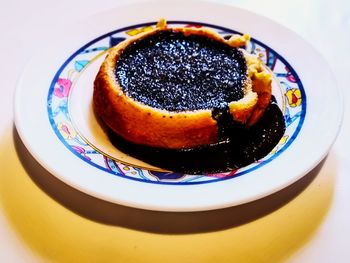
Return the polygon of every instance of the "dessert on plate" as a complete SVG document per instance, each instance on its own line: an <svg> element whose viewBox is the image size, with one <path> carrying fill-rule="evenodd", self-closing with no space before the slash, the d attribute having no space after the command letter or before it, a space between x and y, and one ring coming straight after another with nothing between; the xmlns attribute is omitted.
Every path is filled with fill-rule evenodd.
<svg viewBox="0 0 350 263"><path fill-rule="evenodd" d="M248 35L232 35L228 40L210 29L187 27L169 27L164 19L161 19L155 28L132 37L111 48L101 66L94 82L93 104L95 112L113 134L129 146L124 148L131 148L139 146L143 149L155 149L163 155L176 152L190 152L194 149L206 149L210 146L219 146L221 152L223 143L232 149L236 147L238 151L242 151L240 144L247 131L252 130L260 120L271 103L272 93L272 74L257 57L247 53L244 48L250 38Z"/></svg>
<svg viewBox="0 0 350 263"><path fill-rule="evenodd" d="M97 114L109 128L126 140L134 143L163 148L176 149L191 148L220 141L220 117L227 111L232 117L232 121L249 127L255 124L259 119L268 105L271 97L271 75L264 67L258 58L249 54L240 48L250 39L247 35L233 35L228 41L215 32L204 28L172 28L163 23L159 23L154 30L139 34L110 49L107 56L100 69L94 83L94 107Z"/></svg>

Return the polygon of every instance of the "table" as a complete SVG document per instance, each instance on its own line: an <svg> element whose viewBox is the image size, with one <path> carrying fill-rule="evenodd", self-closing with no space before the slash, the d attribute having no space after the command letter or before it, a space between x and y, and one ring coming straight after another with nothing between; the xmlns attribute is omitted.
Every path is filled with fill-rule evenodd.
<svg viewBox="0 0 350 263"><path fill-rule="evenodd" d="M13 97L17 81L29 58L38 52L47 39L60 39L55 33L61 26L63 21L67 24L116 6L118 2L111 0L88 1L78 0L47 1L39 0L26 1L14 0L1 2L0 17L0 30L1 34L0 53L3 62L0 66L1 77L0 134L0 262L186 262L348 262L350 257L350 190L350 164L348 155L350 127L349 117L350 95L347 76L350 69L350 53L347 46L350 41L350 2L341 0L279 1L275 0L263 1L222 1L266 16L290 28L313 44L329 63L343 92L344 102L344 120L341 132L326 159L301 180L280 192L246 205L214 211L191 213L170 213L138 210L101 201L71 188L55 178L39 165L23 145L16 131L13 120Z"/></svg>

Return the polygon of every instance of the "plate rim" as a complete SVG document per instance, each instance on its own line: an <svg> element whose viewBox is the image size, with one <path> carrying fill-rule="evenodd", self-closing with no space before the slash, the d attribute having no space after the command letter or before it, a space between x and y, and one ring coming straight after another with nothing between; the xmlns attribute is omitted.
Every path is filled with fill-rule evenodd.
<svg viewBox="0 0 350 263"><path fill-rule="evenodd" d="M191 211L208 210L220 208L244 203L255 200L284 188L285 187L293 183L302 177L315 167L328 153L331 147L336 139L339 132L340 131L341 121L343 117L343 100L342 102L339 86L336 86L336 90L338 94L338 102L340 99L340 103L338 106L338 120L335 122L339 124L335 129L336 131L329 143L327 150L316 160L305 171L294 178L296 180L287 182L286 185L280 185L279 189L275 189L271 192L262 194L261 195L246 199L239 202L231 202L231 204L223 204L220 206L216 205L212 205L196 207L189 207L178 205L171 207L148 204L149 205L143 205L136 202L126 202L122 200L116 200L107 196L102 196L98 193L94 193L94 191L87 191L83 188L76 185L68 180L68 183L79 190L99 198L116 203L120 203L124 205L154 210L169 211ZM25 128L21 127L20 106L19 97L24 85L25 74L33 61L35 61L35 57L25 68L18 83L15 94L15 124L21 139L26 147L36 160L47 170L62 181L67 182L66 178L62 178L59 174L57 177L56 171L42 159L43 157L37 154L37 151L33 150L31 143L24 132ZM242 10L231 5L212 3L212 4L229 7L238 10ZM244 11L250 13L254 16L264 17L255 13L248 11ZM287 28L275 22L273 22L283 28ZM104 12L101 12L95 15L103 14ZM113 10L109 10L105 12L111 12ZM198 3L203 1L194 1ZM208 1L204 1L204 2L208 3ZM314 48L313 50L317 52Z"/></svg>

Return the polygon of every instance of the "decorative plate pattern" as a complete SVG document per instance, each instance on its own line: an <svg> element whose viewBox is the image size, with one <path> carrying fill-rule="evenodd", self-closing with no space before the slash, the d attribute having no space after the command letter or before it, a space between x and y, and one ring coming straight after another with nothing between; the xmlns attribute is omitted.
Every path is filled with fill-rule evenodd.
<svg viewBox="0 0 350 263"><path fill-rule="evenodd" d="M260 160L245 167L223 173L211 174L193 175L164 171L128 163L108 154L102 149L88 141L84 135L80 133L72 119L70 103L70 96L81 75L85 73L87 68L98 62L98 58L104 55L109 48L129 37L151 29L155 26L155 22L151 22L114 30L91 41L80 48L67 59L58 70L53 79L48 92L47 103L48 116L51 126L60 140L73 154L94 167L113 175L148 183L173 184L199 184L215 182L234 178L255 170L271 161L285 151L297 136L303 124L306 111L306 98L303 86L297 74L290 64L280 55L271 48L257 40L253 37L247 49L249 53L256 54L270 69L275 75L273 92L284 115L287 128L284 135L276 147L266 156ZM169 21L168 23L175 26L198 27L204 26L216 31L224 37L228 37L232 34L241 33L234 30L214 25L197 22Z"/></svg>

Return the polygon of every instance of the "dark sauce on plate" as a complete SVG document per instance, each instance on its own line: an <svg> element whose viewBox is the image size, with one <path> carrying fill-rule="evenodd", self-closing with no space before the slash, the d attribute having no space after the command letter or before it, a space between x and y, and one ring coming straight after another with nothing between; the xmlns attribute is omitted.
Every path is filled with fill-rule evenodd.
<svg viewBox="0 0 350 263"><path fill-rule="evenodd" d="M232 124L234 121L227 116L222 117L218 119L218 124L223 139L218 143L190 149L174 150L156 148L134 144L127 141L112 132L109 132L109 137L112 143L120 150L130 155L162 169L191 174L196 174L225 172L248 165L264 157L272 151L283 135L285 130L285 123L283 115L276 102L272 99L263 116L253 127L247 128L236 123Z"/></svg>

